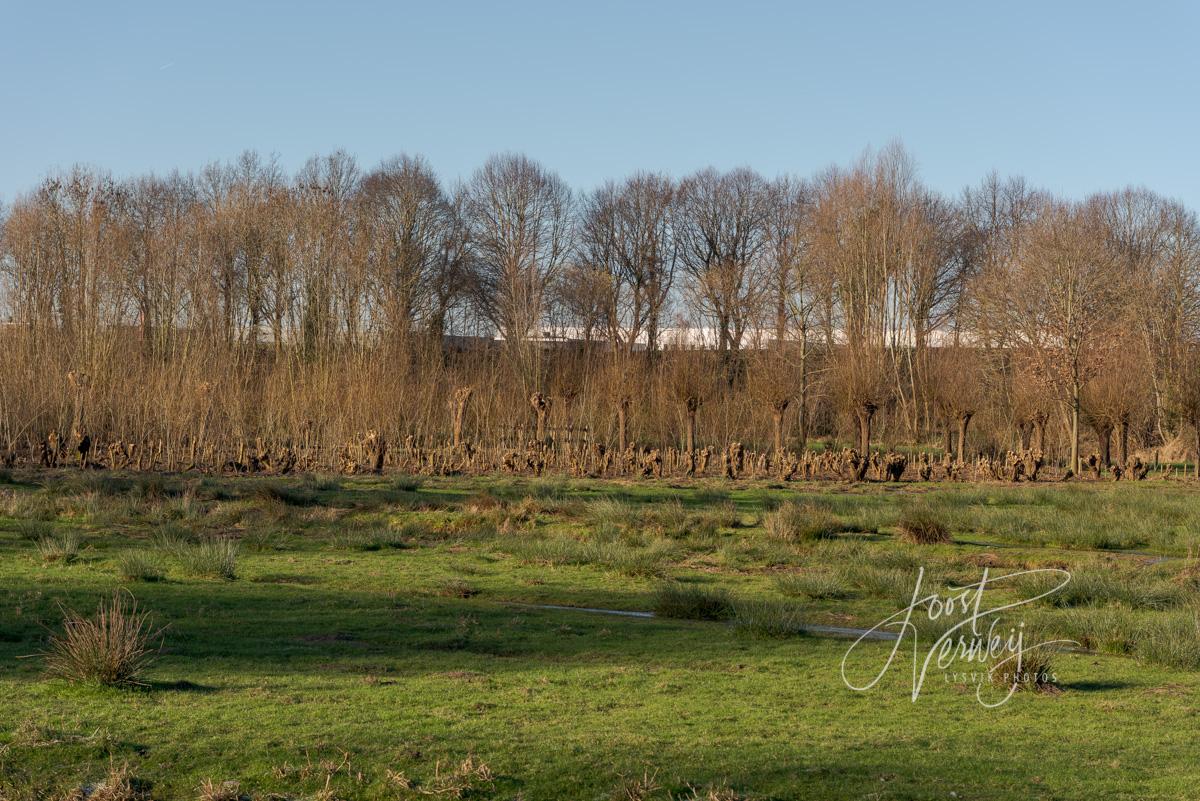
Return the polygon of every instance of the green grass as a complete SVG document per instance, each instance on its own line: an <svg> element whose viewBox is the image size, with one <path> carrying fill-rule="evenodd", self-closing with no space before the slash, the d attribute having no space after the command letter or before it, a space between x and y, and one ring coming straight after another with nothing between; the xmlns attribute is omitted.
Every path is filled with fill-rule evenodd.
<svg viewBox="0 0 1200 801"><path fill-rule="evenodd" d="M0 798L57 799L123 765L159 799L196 798L200 787L233 782L249 797L376 799L418 798L557 799L807 798L1189 798L1200 775L1193 733L1200 689L1195 571L1193 561L1119 553L1121 546L1174 558L1200 551L1200 492L1168 482L1063 486L877 485L623 482L392 477L236 479L14 471L0 497ZM978 706L971 686L936 675L914 704L905 666L895 667L871 693L851 692L840 678L847 640L799 634L806 625L870 626L908 602L919 567L934 590L978 580L985 565L993 576L1037 566L1067 566L1079 579L1068 595L1022 609L1030 628L1078 640L1093 652L1052 655L1062 694L1021 693L997 711ZM161 653L134 690L99 687L48 676L38 654L61 625L63 608L90 611L121 586L165 629ZM954 541L917 545L900 542L897 527L914 502L930 504ZM819 535L768 532L772 514L792 503ZM76 558L45 560L37 545L46 537L75 537ZM660 612L648 620L539 608L538 604ZM887 656L890 643L866 642L855 655L864 671ZM921 622L923 644L946 626Z"/></svg>

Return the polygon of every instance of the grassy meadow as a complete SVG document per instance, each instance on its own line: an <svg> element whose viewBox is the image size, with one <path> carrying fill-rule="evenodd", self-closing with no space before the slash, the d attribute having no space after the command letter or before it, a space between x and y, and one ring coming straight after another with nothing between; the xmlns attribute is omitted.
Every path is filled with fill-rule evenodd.
<svg viewBox="0 0 1200 801"><path fill-rule="evenodd" d="M0 478L0 799L475 799L875 799L1190 799L1200 778L1195 722L1200 711L1200 488L1170 481L1028 485L569 481L565 479L361 477L231 478L15 470ZM1068 587L1020 610L1028 630L1077 641L1081 648L1052 654L1055 692L1020 692L995 710L979 705L974 685L934 670L915 703L905 653L872 691L852 692L839 672L850 641L811 627L867 628L909 603L920 567L930 588L943 589L1033 567L1065 567L1073 576ZM138 603L161 646L134 686L116 687L56 675L46 656L72 610L85 618L114 596ZM882 663L893 644L867 640L853 655L863 670ZM1000 601L1039 594L1033 578L988 591ZM654 616L623 616L556 607L652 612Z"/></svg>

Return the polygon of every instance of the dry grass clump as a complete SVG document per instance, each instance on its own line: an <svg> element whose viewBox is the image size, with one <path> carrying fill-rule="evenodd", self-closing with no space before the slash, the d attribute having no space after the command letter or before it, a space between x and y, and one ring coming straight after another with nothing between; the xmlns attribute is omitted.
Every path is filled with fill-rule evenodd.
<svg viewBox="0 0 1200 801"><path fill-rule="evenodd" d="M40 555L45 562L56 562L71 563L77 559L80 551L81 539L77 532L67 531L61 533L42 536L37 542L37 547Z"/></svg>
<svg viewBox="0 0 1200 801"><path fill-rule="evenodd" d="M927 506L915 506L905 512L897 523L897 530L901 539L914 544L937 544L951 542L951 537L948 528L935 511Z"/></svg>
<svg viewBox="0 0 1200 801"><path fill-rule="evenodd" d="M653 612L660 617L699 620L725 620L733 615L733 605L728 595L723 589L701 587L675 582L668 582L661 585L656 589L653 600Z"/></svg>
<svg viewBox="0 0 1200 801"><path fill-rule="evenodd" d="M765 516L763 520L763 526L767 534L772 538L788 542L802 542L830 538L845 529L837 517L828 510L818 507L789 501Z"/></svg>
<svg viewBox="0 0 1200 801"><path fill-rule="evenodd" d="M43 653L48 673L73 682L92 683L110 686L127 686L141 684L140 677L155 659L158 650L153 644L161 641L164 629L153 627L147 612L139 610L136 600L122 593L115 593L110 600L101 601L93 617L85 617L72 610L64 609L63 633L51 635L47 650Z"/></svg>
<svg viewBox="0 0 1200 801"><path fill-rule="evenodd" d="M150 801L151 797L148 785L134 776L128 765L117 766L113 764L103 780L86 788L76 788L64 796L64 801Z"/></svg>
<svg viewBox="0 0 1200 801"><path fill-rule="evenodd" d="M622 775L619 782L610 794L611 801L651 801L662 788L657 779L657 772L652 773L648 770L644 770L641 776L636 775L626 776Z"/></svg>
<svg viewBox="0 0 1200 801"><path fill-rule="evenodd" d="M197 789L197 801L241 801L247 797L241 791L240 783L232 780L219 782L215 782L210 779L203 779Z"/></svg>
<svg viewBox="0 0 1200 801"><path fill-rule="evenodd" d="M457 765L450 764L444 768L440 761L435 765L434 775L425 781L413 781L404 772L388 770L386 775L390 788L404 792L403 797L429 797L445 799L463 799L487 796L488 792L494 789L494 774L487 764L473 756L469 756Z"/></svg>
<svg viewBox="0 0 1200 801"><path fill-rule="evenodd" d="M677 801L744 801L744 796L740 795L725 784L713 785L702 788L690 787L687 795L678 797Z"/></svg>

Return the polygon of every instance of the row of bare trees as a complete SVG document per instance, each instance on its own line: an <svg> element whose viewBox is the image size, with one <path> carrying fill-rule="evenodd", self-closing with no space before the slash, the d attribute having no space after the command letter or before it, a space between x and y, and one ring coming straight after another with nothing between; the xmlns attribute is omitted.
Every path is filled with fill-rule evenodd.
<svg viewBox="0 0 1200 801"><path fill-rule="evenodd" d="M401 156L366 172L345 152L312 159L294 177L254 153L198 172L119 180L81 167L50 178L0 212L5 324L0 358L0 449L31 454L48 436L130 444L222 460L252 441L300 444L330 455L371 430L388 439L488 446L591 442L624 451L634 443L695 453L703 442L740 442L778 454L818 439L848 441L865 453L874 442L940 447L963 463L979 452L1040 451L1079 472L1087 450L1122 466L1139 447L1182 455L1181 441L1200 449L1200 231L1194 212L1145 189L1130 189L1069 201L993 175L953 199L922 185L909 155L897 145L811 177L766 179L750 169L702 170L681 179L643 172L580 194L542 165L521 155L496 155L460 186L446 186L421 158Z"/></svg>

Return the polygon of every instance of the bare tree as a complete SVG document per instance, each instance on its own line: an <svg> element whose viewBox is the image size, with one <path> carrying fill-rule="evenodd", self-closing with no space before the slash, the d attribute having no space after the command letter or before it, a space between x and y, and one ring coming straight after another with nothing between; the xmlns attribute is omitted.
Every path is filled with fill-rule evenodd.
<svg viewBox="0 0 1200 801"><path fill-rule="evenodd" d="M386 161L364 178L359 198L360 231L367 244L366 258L371 310L379 315L384 334L405 352L411 353L412 338L420 334L441 338L447 313L463 286L465 232L458 207L446 194L428 163L418 157L403 156Z"/></svg>
<svg viewBox="0 0 1200 801"><path fill-rule="evenodd" d="M541 380L540 347L529 339L537 337L546 312L547 290L565 262L572 245L572 194L566 184L556 175L522 155L493 156L474 175L466 191L466 210L471 232L471 264L472 288L477 306L505 340L505 351L526 395L535 391Z"/></svg>
<svg viewBox="0 0 1200 801"><path fill-rule="evenodd" d="M660 328L673 282L676 254L671 215L675 188L671 179L657 174L639 173L619 184L610 181L587 197L584 204L579 236L581 262L611 277L604 312L609 342L629 356L643 339L646 350L652 356L657 352Z"/></svg>
<svg viewBox="0 0 1200 801"><path fill-rule="evenodd" d="M765 244L768 209L766 184L759 174L744 168L721 174L710 168L699 172L684 180L679 187L676 223L680 264L690 279L688 289L704 321L715 326L715 345L721 360L726 381L732 386L741 372L740 356L744 338L757 315L757 308L764 295L760 258Z"/></svg>
<svg viewBox="0 0 1200 801"><path fill-rule="evenodd" d="M978 289L981 310L1007 346L1028 354L1066 411L1071 443L1070 469L1079 472L1079 429L1082 388L1102 367L1118 332L1113 324L1112 312L1125 298L1125 280L1107 243L1104 222L1095 204L1047 203L1030 229L1020 257L983 272Z"/></svg>

